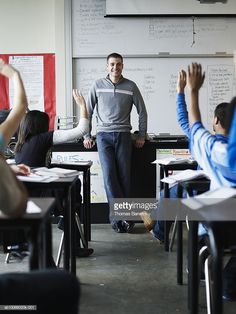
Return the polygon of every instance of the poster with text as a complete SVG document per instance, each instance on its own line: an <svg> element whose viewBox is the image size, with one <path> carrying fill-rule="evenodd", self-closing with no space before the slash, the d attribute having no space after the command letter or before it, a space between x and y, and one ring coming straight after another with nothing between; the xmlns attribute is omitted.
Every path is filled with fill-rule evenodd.
<svg viewBox="0 0 236 314"><path fill-rule="evenodd" d="M5 54L0 56L5 62L10 64L20 72L24 85L27 97L28 105L29 110L36 110L45 111L49 115L50 121L50 130L54 129L54 122L56 114L56 103L55 80L55 54L36 54L8 55ZM0 76L0 110L5 109L10 110L14 105L14 86L12 80L9 80L2 76Z"/></svg>

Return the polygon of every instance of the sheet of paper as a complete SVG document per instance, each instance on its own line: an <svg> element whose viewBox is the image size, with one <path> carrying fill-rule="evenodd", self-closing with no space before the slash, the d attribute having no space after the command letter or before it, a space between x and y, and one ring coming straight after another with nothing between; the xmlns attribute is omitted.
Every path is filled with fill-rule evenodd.
<svg viewBox="0 0 236 314"><path fill-rule="evenodd" d="M157 159L151 163L156 164L161 164L165 165L176 164L187 163L185 162L192 163L194 161L192 157L187 157L189 158L183 157L167 157L165 158Z"/></svg>
<svg viewBox="0 0 236 314"><path fill-rule="evenodd" d="M30 201L28 201L27 206L26 212L29 213L40 213L41 211L41 210L34 202Z"/></svg>
<svg viewBox="0 0 236 314"><path fill-rule="evenodd" d="M79 175L79 173L77 170L69 169L65 169L57 167L51 168L43 167L39 167L41 168L34 168L34 170L33 170L36 175L44 176L48 176L67 177Z"/></svg>
<svg viewBox="0 0 236 314"><path fill-rule="evenodd" d="M31 174L27 176L23 176L19 175L17 177L20 181L29 182L40 182L47 183L52 182L58 179L60 177L56 176L48 176L50 175L45 176L37 175L33 173L31 173Z"/></svg>
<svg viewBox="0 0 236 314"><path fill-rule="evenodd" d="M185 170L184 170L175 175L173 175L163 178L161 181L165 183L171 184L175 184L179 182L186 181L200 177L204 177L208 178L207 174L202 170L197 170L187 169Z"/></svg>

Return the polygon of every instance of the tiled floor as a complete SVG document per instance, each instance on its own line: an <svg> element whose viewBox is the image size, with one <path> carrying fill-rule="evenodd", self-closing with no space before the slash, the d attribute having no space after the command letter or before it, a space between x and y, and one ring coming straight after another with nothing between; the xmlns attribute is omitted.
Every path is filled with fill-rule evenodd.
<svg viewBox="0 0 236 314"><path fill-rule="evenodd" d="M163 246L159 245L153 238L150 233L146 232L142 224L135 226L133 233L129 234L118 234L113 231L109 225L92 225L92 241L90 245L94 250L94 254L90 257L77 259L77 275L81 284L80 314L102 314L106 313L117 314L131 314L135 313L146 314L160 314L187 313L187 295L186 274L184 271L184 285L179 287L176 283L176 254L175 249L170 253L164 252ZM26 271L28 268L28 262L27 258L20 262L12 261L8 264L4 263L4 255L0 254L0 272L17 271ZM54 257L56 255L61 233L62 232L53 224ZM200 314L206 313L206 307L204 289L204 283L200 289ZM236 303L229 303L225 303L224 313L230 314L236 312Z"/></svg>

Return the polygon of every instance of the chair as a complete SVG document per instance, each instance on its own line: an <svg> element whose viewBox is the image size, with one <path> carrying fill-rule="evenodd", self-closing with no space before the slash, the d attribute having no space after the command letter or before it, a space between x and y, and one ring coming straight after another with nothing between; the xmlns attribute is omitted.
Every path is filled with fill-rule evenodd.
<svg viewBox="0 0 236 314"><path fill-rule="evenodd" d="M194 195L194 191L198 194L204 193L205 192L209 190L210 186L210 180L205 178L201 178L199 179L192 180L180 182L179 181L177 190L178 198L182 198L183 192L183 190L186 190L189 197L191 197ZM177 283L181 285L183 284L183 252L182 231L182 225L183 221L181 221L177 220L176 227L177 225Z"/></svg>
<svg viewBox="0 0 236 314"><path fill-rule="evenodd" d="M80 238L82 242L84 248L88 248L88 244L86 240L85 239L81 224L80 219L78 213L75 213L76 224L79 232ZM64 230L63 233L62 233L59 245L56 261L56 266L59 268L62 255L63 248L64 242Z"/></svg>
<svg viewBox="0 0 236 314"><path fill-rule="evenodd" d="M223 258L225 255L236 256L236 242L235 238L236 232L236 222L218 222L211 222L207 223L208 232L209 236L209 241L208 246L209 254L205 261L205 274L206 286L207 306L208 314L214 313L215 314L219 314L223 313L223 304L222 300L223 290L223 280L222 276L223 262Z"/></svg>
<svg viewBox="0 0 236 314"><path fill-rule="evenodd" d="M40 314L50 314L54 312L58 314L70 313L71 314L77 314L79 309L80 288L78 279L72 274L64 270L46 269L48 270L34 271L26 273L6 273L0 275L0 284L1 304L6 304L1 306L1 310L7 310L11 312L15 312L9 308L15 306L16 313L23 312L20 306L25 307L23 310L28 310L32 313L34 312Z"/></svg>
<svg viewBox="0 0 236 314"><path fill-rule="evenodd" d="M166 165L160 164L160 180L164 178L164 177L168 177L170 171L180 171L188 169L191 169L196 170L198 166L196 162L191 163L187 162L182 163ZM172 223L171 221L165 221L164 236L164 245L165 251L171 251L173 246L174 239L176 230L176 221L174 222L174 226L172 230L171 240L169 240L169 235ZM164 190L164 195L165 199L170 197L169 184L161 182L160 184L160 188Z"/></svg>
<svg viewBox="0 0 236 314"><path fill-rule="evenodd" d="M207 234L208 235L206 243L209 254L205 256L202 260L205 260L204 264L206 283L206 287L207 305L208 313L221 314L223 309L222 296L222 290L223 284L222 275L223 257L226 252L235 256L236 248L235 232L236 228L235 201L233 198L228 198L223 202L225 203L219 202L209 205L205 208L203 207L198 210L197 221L191 221L189 235L189 250L188 254L189 268L189 305L191 313L198 313L198 296L199 276L197 270L199 265L196 260L199 252L197 252L198 225L198 221L203 221L208 231Z"/></svg>

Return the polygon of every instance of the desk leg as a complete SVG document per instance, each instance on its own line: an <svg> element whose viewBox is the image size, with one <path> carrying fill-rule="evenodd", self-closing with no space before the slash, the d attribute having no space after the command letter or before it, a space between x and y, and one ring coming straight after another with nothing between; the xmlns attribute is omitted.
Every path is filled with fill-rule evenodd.
<svg viewBox="0 0 236 314"><path fill-rule="evenodd" d="M164 221L164 248L167 253L169 250L169 236L171 225L172 223L169 221Z"/></svg>
<svg viewBox="0 0 236 314"><path fill-rule="evenodd" d="M170 228L172 223L169 221L165 221L164 224L164 247L165 251L169 251L169 236ZM164 183L164 196L165 198L169 198L170 194L169 196L169 185L166 183Z"/></svg>
<svg viewBox="0 0 236 314"><path fill-rule="evenodd" d="M71 268L71 272L76 275L76 262L75 243L76 237L75 230L76 224L75 215L75 211L76 197L75 184L73 184L73 185L70 189L70 200L71 198L70 205L70 254Z"/></svg>
<svg viewBox="0 0 236 314"><path fill-rule="evenodd" d="M51 222L49 221L47 221L43 227L43 267L46 268L52 267L53 262L52 249L52 239Z"/></svg>
<svg viewBox="0 0 236 314"><path fill-rule="evenodd" d="M177 284L182 285L183 283L183 238L182 225L182 221L177 221Z"/></svg>
<svg viewBox="0 0 236 314"><path fill-rule="evenodd" d="M83 211L84 223L84 234L87 245L89 240L90 242L91 240L91 211L90 204L91 200L90 195L90 169L88 169L84 172L83 179L83 207L84 213Z"/></svg>
<svg viewBox="0 0 236 314"><path fill-rule="evenodd" d="M76 274L76 266L75 245L75 205L74 207L75 201L75 184L71 185L68 190L68 195L65 213L64 216L65 221L64 230L64 267L65 269L70 271L75 274Z"/></svg>
<svg viewBox="0 0 236 314"><path fill-rule="evenodd" d="M212 288L213 294L213 303L212 301L213 309L213 313L216 314L222 314L223 312L222 291L223 282L222 275L222 266L223 253L223 249L221 245L222 240L218 235L217 228L216 231L209 228L209 236L211 249L212 259L212 268L213 290Z"/></svg>
<svg viewBox="0 0 236 314"><path fill-rule="evenodd" d="M33 225L30 232L30 255L29 259L30 269L31 270L39 269L39 258L38 245L40 248L39 237L38 239L39 231L39 226Z"/></svg>
<svg viewBox="0 0 236 314"><path fill-rule="evenodd" d="M178 220L177 221L177 284L182 285L183 283L183 222ZM177 196L178 198L182 198L183 192L182 186L178 185L177 190Z"/></svg>
<svg viewBox="0 0 236 314"><path fill-rule="evenodd" d="M189 224L189 228L188 249L188 301L189 309L191 314L197 314L198 312L198 292L199 288L198 271L198 222L196 221L190 221Z"/></svg>
<svg viewBox="0 0 236 314"><path fill-rule="evenodd" d="M71 237L70 238L71 230L70 226L71 216L71 197L70 188L68 191L68 196L67 196L65 208L64 213L64 257L63 261L64 265L64 269L70 271L70 257L71 245L70 247Z"/></svg>

